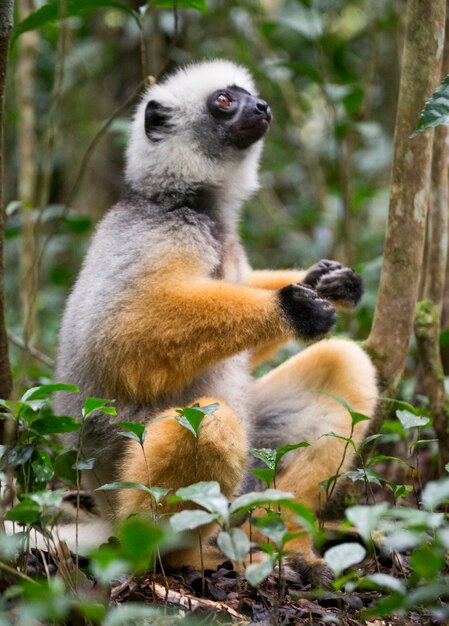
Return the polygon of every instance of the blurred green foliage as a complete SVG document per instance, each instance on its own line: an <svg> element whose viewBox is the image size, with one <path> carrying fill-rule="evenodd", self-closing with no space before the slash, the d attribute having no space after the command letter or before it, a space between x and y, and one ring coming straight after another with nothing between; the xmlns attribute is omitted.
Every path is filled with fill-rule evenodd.
<svg viewBox="0 0 449 626"><path fill-rule="evenodd" d="M366 294L355 315L342 315L339 330L363 339L371 323L380 266L386 212L402 31L401 2L358 0L207 0L207 12L178 9L176 20L173 11L133 1L126 3L131 12L118 5L72 13L64 20L65 46L61 53L61 21L40 24L36 66L35 102L37 131L36 165L41 186L46 168L51 168L49 204L32 208L39 232L39 248L43 247L38 303L39 329L33 340L46 354L54 355L63 303L78 271L94 224L119 196L124 148L132 104L119 112L89 158L81 183L74 188L87 148L106 120L130 97L145 74L158 76L180 64L208 57L225 57L248 66L274 113L274 123L267 140L261 167L261 191L246 205L240 230L254 267L306 267L321 258L335 258L356 267L364 275ZM15 78L18 67L18 37L11 49L7 101L7 223L6 270L7 314L9 326L19 337L23 331L20 310L19 258L23 252L17 180L17 137L20 115ZM51 369L37 364L28 374L44 381ZM17 367L20 351L12 345L12 362ZM141 50L139 20L142 27L144 46ZM48 131L55 133L48 151ZM57 71L64 77L58 88Z"/></svg>

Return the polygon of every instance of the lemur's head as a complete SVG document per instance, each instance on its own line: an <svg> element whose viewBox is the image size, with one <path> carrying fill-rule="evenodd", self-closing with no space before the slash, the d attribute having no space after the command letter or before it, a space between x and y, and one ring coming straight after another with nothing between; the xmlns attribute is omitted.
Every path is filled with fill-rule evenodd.
<svg viewBox="0 0 449 626"><path fill-rule="evenodd" d="M127 180L141 187L151 188L174 184L207 183L222 186L232 185L236 196L244 197L257 187L257 169L263 138L269 128L272 116L270 108L266 102L258 97L254 81L246 69L228 61L214 60L188 66L179 70L160 83L148 89L138 107L133 122L127 156Z"/></svg>

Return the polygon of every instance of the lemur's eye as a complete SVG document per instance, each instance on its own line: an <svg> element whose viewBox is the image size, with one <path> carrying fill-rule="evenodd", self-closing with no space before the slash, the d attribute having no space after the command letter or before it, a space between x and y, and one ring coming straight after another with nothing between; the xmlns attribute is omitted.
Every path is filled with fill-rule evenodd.
<svg viewBox="0 0 449 626"><path fill-rule="evenodd" d="M224 93L221 93L217 95L216 99L216 103L225 109L230 107L232 103L232 99Z"/></svg>

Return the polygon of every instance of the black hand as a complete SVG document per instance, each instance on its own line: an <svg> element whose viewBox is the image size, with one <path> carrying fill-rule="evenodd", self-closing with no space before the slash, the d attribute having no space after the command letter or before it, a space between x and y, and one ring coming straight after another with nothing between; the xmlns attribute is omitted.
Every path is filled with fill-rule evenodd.
<svg viewBox="0 0 449 626"><path fill-rule="evenodd" d="M280 304L284 314L295 331L300 336L306 339L313 339L325 335L336 322L336 314L334 306L328 301L319 298L314 290L300 283L284 287L279 292L279 296Z"/></svg>

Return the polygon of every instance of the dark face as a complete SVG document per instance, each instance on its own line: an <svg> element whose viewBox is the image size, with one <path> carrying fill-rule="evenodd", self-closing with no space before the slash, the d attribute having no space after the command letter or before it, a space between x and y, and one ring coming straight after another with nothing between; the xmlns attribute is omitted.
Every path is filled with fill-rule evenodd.
<svg viewBox="0 0 449 626"><path fill-rule="evenodd" d="M265 101L253 96L245 90L236 86L232 86L214 92L207 98L204 113L189 127L192 137L206 154L215 159L223 154L223 149L228 147L243 151L262 138L268 130L272 119L271 109ZM162 141L171 135L179 132L176 122L178 113L173 109L169 108L152 99L146 106L145 115L145 131L148 138L153 144Z"/></svg>
<svg viewBox="0 0 449 626"><path fill-rule="evenodd" d="M264 136L268 130L272 119L271 109L265 101L253 96L245 90L236 86L232 86L225 89L213 92L207 100L207 109L213 120L219 128L219 134L226 143L242 150L247 148Z"/></svg>

